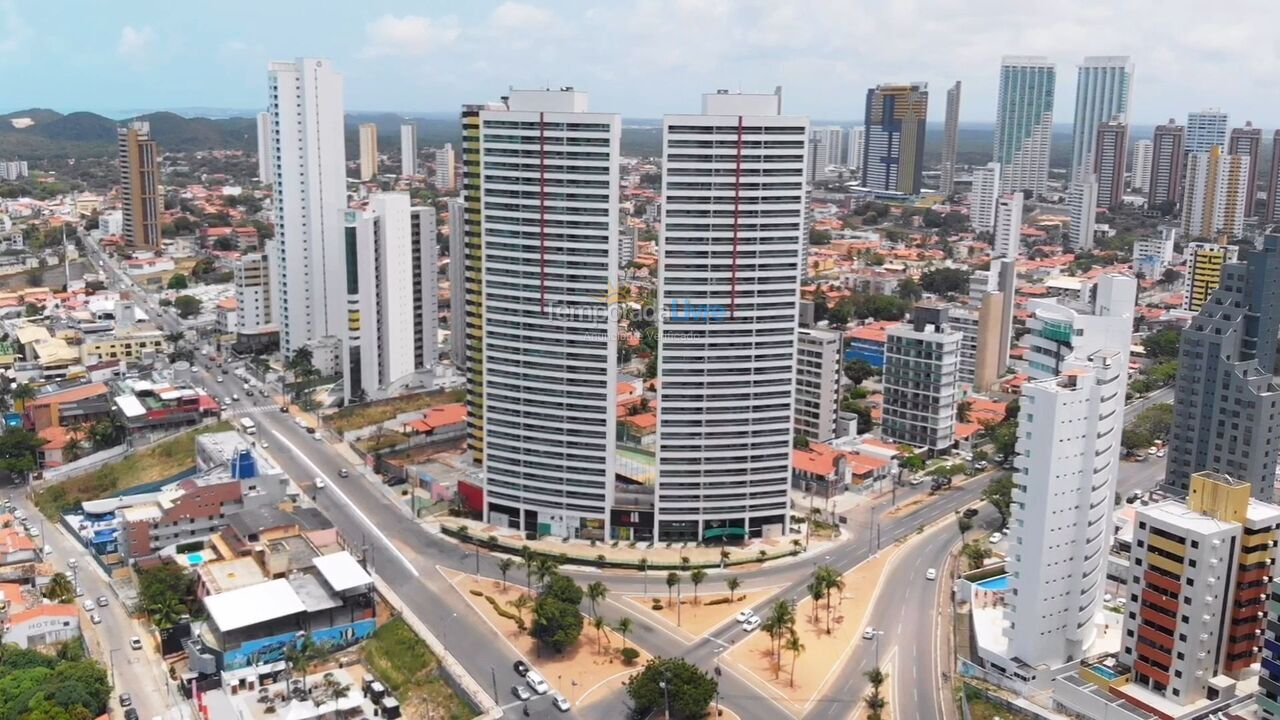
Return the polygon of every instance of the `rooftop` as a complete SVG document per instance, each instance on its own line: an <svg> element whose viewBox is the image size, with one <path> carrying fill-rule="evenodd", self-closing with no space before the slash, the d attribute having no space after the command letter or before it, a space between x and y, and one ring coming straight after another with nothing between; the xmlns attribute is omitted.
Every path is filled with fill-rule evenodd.
<svg viewBox="0 0 1280 720"><path fill-rule="evenodd" d="M203 601L211 620L224 632L246 627L295 614L306 612L307 608L287 579L278 579L205 597Z"/></svg>
<svg viewBox="0 0 1280 720"><path fill-rule="evenodd" d="M373 579L348 552L343 551L315 558L314 562L315 566L325 580L335 592L339 592L372 584Z"/></svg>

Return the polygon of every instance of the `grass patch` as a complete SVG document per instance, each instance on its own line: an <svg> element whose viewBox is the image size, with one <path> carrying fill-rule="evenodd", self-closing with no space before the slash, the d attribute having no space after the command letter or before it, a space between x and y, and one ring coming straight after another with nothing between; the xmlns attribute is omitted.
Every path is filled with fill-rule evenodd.
<svg viewBox="0 0 1280 720"><path fill-rule="evenodd" d="M200 434L233 430L229 421L222 421L195 429L161 442L142 451L129 454L119 461L107 464L87 474L51 486L36 494L35 502L42 514L51 519L56 519L64 512L77 508L82 502L96 499L140 485L173 476L195 465L195 438Z"/></svg>
<svg viewBox="0 0 1280 720"><path fill-rule="evenodd" d="M435 406L461 402L465 399L465 389L455 389L446 391L425 391L346 407L326 418L326 424L336 432L342 433L389 420L400 414Z"/></svg>
<svg viewBox="0 0 1280 720"><path fill-rule="evenodd" d="M453 720L469 720L475 713L464 700L456 694L440 675L438 659L402 618L397 617L380 626L363 646L365 662L373 672L406 706L406 717L441 717Z"/></svg>

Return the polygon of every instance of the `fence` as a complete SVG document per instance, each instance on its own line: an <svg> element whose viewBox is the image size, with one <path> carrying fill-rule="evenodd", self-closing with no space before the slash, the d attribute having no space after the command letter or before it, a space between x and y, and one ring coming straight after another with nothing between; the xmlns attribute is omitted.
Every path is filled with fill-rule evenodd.
<svg viewBox="0 0 1280 720"><path fill-rule="evenodd" d="M120 458L130 450L124 446L120 445L97 452L74 461L57 467L47 469L43 471L43 483L47 484L66 480L92 471L104 465Z"/></svg>

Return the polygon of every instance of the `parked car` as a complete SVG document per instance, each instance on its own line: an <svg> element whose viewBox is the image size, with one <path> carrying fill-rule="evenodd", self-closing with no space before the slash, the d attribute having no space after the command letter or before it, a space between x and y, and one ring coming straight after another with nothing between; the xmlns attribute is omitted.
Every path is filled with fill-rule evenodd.
<svg viewBox="0 0 1280 720"><path fill-rule="evenodd" d="M1156 454L1157 458L1162 458L1166 456L1167 449L1163 448L1159 448Z"/></svg>
<svg viewBox="0 0 1280 720"><path fill-rule="evenodd" d="M317 477L314 482L314 485L317 490L326 488L326 482L323 478Z"/></svg>
<svg viewBox="0 0 1280 720"><path fill-rule="evenodd" d="M96 612L90 612L89 616L91 623L95 625L102 623L101 616Z"/></svg>
<svg viewBox="0 0 1280 720"><path fill-rule="evenodd" d="M564 696L559 693L557 693L553 696L552 703L555 708L562 712L566 712L570 710L570 703Z"/></svg>
<svg viewBox="0 0 1280 720"><path fill-rule="evenodd" d="M349 477L350 471L345 467L339 469L338 473L340 477L345 478Z"/></svg>
<svg viewBox="0 0 1280 720"><path fill-rule="evenodd" d="M1003 534L1000 532L995 532L990 535L988 539L989 543L994 544L1000 542L1003 538Z"/></svg>
<svg viewBox="0 0 1280 720"><path fill-rule="evenodd" d="M525 676L526 683L537 695L545 695L551 690L550 686L544 678L536 671L530 670Z"/></svg>
<svg viewBox="0 0 1280 720"><path fill-rule="evenodd" d="M223 376L219 375L215 377L215 382L220 383L224 382L224 380Z"/></svg>
<svg viewBox="0 0 1280 720"><path fill-rule="evenodd" d="M104 607L108 606L109 602L107 596L103 595L97 598L97 607Z"/></svg>
<svg viewBox="0 0 1280 720"><path fill-rule="evenodd" d="M118 700L121 707L130 707L132 704L131 694L126 692L122 693L118 696Z"/></svg>
<svg viewBox="0 0 1280 720"><path fill-rule="evenodd" d="M986 461L979 461L974 464L975 468L980 471L985 470L990 466Z"/></svg>
<svg viewBox="0 0 1280 720"><path fill-rule="evenodd" d="M96 609L93 600L87 599L83 601L82 606L86 612L92 612Z"/></svg>
<svg viewBox="0 0 1280 720"><path fill-rule="evenodd" d="M977 515L978 515L979 511L977 508L970 507L965 509L961 514L963 518L967 519L971 519Z"/></svg>
<svg viewBox="0 0 1280 720"><path fill-rule="evenodd" d="M512 686L512 694L520 701L527 701L532 698L532 694L525 686L519 685Z"/></svg>
<svg viewBox="0 0 1280 720"><path fill-rule="evenodd" d="M76 558L73 557L68 559L67 564L68 568L75 569L79 563Z"/></svg>
<svg viewBox="0 0 1280 720"><path fill-rule="evenodd" d="M139 720L139 716L137 710L131 707L125 710L124 716L125 720Z"/></svg>
<svg viewBox="0 0 1280 720"><path fill-rule="evenodd" d="M875 628L869 626L864 629L864 631L862 635L863 639L869 640L874 638L876 633Z"/></svg>
<svg viewBox="0 0 1280 720"><path fill-rule="evenodd" d="M519 676L523 677L527 675L530 670L529 664L522 660L517 660L513 665L513 669Z"/></svg>

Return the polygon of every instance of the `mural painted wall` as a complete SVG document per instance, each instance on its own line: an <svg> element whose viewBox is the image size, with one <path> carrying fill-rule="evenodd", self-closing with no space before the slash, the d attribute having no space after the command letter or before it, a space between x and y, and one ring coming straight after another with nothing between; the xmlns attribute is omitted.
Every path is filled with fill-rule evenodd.
<svg viewBox="0 0 1280 720"><path fill-rule="evenodd" d="M268 664L285 660L288 649L297 647L301 640L295 633L286 633L243 643L239 648L224 652L222 670L234 670L257 665ZM370 636L376 628L375 619L367 619L344 625L312 631L310 637L313 643L326 652L334 652L358 643Z"/></svg>

